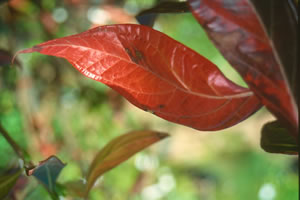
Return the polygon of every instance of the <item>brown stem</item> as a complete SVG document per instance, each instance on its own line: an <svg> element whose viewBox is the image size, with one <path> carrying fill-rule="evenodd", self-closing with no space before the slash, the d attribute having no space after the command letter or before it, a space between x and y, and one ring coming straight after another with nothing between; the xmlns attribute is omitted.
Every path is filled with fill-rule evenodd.
<svg viewBox="0 0 300 200"><path fill-rule="evenodd" d="M30 161L28 161L28 157L29 157L28 153L23 149L13 140L5 129L0 122L0 132L6 140L10 145L14 151L18 156L20 158L24 161L24 164L29 166L33 166L32 162Z"/></svg>

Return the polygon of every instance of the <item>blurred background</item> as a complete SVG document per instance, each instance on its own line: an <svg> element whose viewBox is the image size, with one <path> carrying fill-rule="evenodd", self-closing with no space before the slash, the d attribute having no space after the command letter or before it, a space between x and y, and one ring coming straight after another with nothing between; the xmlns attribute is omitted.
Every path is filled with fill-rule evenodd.
<svg viewBox="0 0 300 200"><path fill-rule="evenodd" d="M137 23L134 16L142 10L153 6L160 1L150 0L7 0L0 0L0 122L19 145L27 150L35 164L54 154L67 164L57 180L61 184L83 178L95 154L112 139L131 130L146 129L168 132L171 137L137 154L121 165L105 174L91 191L90 200L225 200L298 200L298 161L297 157L266 153L259 147L260 131L264 123L273 120L272 116L264 109L238 125L220 132L202 132L166 121L136 108L111 89L82 75L65 60L39 54L17 55L14 66L10 64L12 56L19 50L31 47L36 44L52 39L82 32L92 27L108 24L123 23ZM155 29L161 31L195 50L215 63L230 79L239 84L245 86L243 81L218 52L207 38L202 29L190 13L183 14L160 14L154 25ZM32 178L22 174L14 189L10 199L43 200L50 199L46 190ZM4 138L0 134L0 175L18 162L18 158ZM76 199L70 193L61 199Z"/></svg>

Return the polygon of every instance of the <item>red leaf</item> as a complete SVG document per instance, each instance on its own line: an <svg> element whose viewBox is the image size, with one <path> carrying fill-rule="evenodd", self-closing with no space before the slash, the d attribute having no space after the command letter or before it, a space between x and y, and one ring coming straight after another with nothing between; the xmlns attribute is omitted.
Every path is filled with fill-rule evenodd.
<svg viewBox="0 0 300 200"><path fill-rule="evenodd" d="M273 50L270 42L256 14L248 0L236 0L232 1L216 0L189 0L190 7L194 15L206 31L211 39L219 49L224 56L237 70L242 76L249 86L252 91L261 99L263 104L279 119L282 121L295 132L298 128L298 110L290 91L283 69L280 66L280 62Z"/></svg>
<svg viewBox="0 0 300 200"><path fill-rule="evenodd" d="M254 112L261 106L257 98L247 89L237 86L225 77L214 64L187 47L163 34L148 27L140 25L115 25L98 27L79 34L46 42L20 52L24 53L39 52L43 54L66 58L77 69L86 76L109 86L117 91L132 103L141 109L149 111L167 120L202 130L213 130L224 129L242 121Z"/></svg>

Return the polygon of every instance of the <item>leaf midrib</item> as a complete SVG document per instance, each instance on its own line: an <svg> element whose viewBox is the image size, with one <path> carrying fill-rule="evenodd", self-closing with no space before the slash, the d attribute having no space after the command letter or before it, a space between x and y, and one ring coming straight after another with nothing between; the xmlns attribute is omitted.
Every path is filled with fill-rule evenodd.
<svg viewBox="0 0 300 200"><path fill-rule="evenodd" d="M70 44L52 44L48 45L38 45L41 46L43 50L46 47L53 47L58 46L63 47L67 47L82 48L90 50L97 51L103 54L109 55L109 56L117 58L126 62L132 64L139 66L140 66L145 70L153 74L174 87L186 93L193 95L210 99L233 99L238 98L249 97L253 95L253 92L249 91L245 92L242 92L238 94L233 95L215 96L199 93L194 92L185 88L182 88L177 85L174 84L174 83L167 80L163 77L146 68L145 69L142 65L138 65L130 60L130 61L118 56L114 54L108 53L104 51L98 50L100 49L95 49L90 47L78 45ZM106 71L102 72L103 73Z"/></svg>

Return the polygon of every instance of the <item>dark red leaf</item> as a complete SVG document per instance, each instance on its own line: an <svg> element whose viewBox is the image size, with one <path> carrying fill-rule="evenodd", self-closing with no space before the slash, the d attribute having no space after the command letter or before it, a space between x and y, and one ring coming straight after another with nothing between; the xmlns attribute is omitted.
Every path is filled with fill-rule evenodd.
<svg viewBox="0 0 300 200"><path fill-rule="evenodd" d="M286 124L296 135L298 127L298 110L292 95L283 69L276 53L272 50L272 45L260 22L251 4L246 0L233 0L229 1L219 0L189 0L190 6L193 14L206 31L211 39L219 49L224 56L231 64L240 73L251 89L257 96L261 98L262 102L275 116Z"/></svg>
<svg viewBox="0 0 300 200"><path fill-rule="evenodd" d="M278 1L270 0L251 0L251 1L262 21L268 36L274 45L274 49L277 53L288 79L291 88L297 103L298 102L299 90L299 85L297 81L297 77L299 69L298 64L298 44L298 24L298 15L296 2L293 0Z"/></svg>
<svg viewBox="0 0 300 200"><path fill-rule="evenodd" d="M79 34L50 41L40 44L32 48L21 51L20 53L26 53L39 52L43 54L66 58L77 69L86 76L109 86L117 91L137 107L150 112L167 120L201 130L217 130L229 127L245 119L261 106L258 99L247 89L238 86L226 78L215 65L194 51L165 35L146 26L124 24L98 27Z"/></svg>

